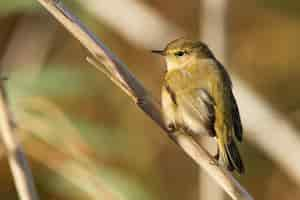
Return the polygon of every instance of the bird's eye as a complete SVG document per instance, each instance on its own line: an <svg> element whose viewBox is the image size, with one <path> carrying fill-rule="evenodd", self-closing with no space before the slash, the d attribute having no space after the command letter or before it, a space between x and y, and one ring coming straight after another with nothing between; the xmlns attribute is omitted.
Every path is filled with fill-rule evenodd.
<svg viewBox="0 0 300 200"><path fill-rule="evenodd" d="M178 51L173 54L177 57L179 57L183 56L183 55L187 52L183 51Z"/></svg>

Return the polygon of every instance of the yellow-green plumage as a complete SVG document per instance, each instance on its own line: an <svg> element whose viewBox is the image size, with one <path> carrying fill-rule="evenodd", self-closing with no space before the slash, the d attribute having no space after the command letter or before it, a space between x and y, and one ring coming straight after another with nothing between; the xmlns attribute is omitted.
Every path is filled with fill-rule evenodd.
<svg viewBox="0 0 300 200"><path fill-rule="evenodd" d="M230 78L224 68L215 58L204 43L180 39L170 43L165 50L160 52L166 57L168 71L165 76L164 84L162 88L162 105L165 121L167 125L196 136L203 134L208 134L216 138L220 155L220 159L225 166L230 170L236 169L239 173L243 173L244 167L237 148L235 144L234 137L241 141L242 137L242 128L238 109L232 91Z"/></svg>

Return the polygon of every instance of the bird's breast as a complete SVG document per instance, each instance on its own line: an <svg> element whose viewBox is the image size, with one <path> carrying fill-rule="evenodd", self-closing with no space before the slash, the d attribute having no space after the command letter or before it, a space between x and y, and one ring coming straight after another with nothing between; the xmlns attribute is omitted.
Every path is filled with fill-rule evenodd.
<svg viewBox="0 0 300 200"><path fill-rule="evenodd" d="M213 81L212 70L208 70L206 66L202 67L198 65L193 65L187 67L175 70L173 70L167 73L165 80L167 84L173 91L177 94L198 88L209 88L211 84Z"/></svg>

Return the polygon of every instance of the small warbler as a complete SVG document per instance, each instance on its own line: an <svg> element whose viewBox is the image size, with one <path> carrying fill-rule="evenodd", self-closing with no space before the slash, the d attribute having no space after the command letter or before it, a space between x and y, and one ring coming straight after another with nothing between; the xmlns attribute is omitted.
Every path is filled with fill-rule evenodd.
<svg viewBox="0 0 300 200"><path fill-rule="evenodd" d="M232 92L232 84L229 76L222 64L217 60L210 49L204 43L181 38L169 43L164 50L154 50L151 52L161 54L166 59L167 70L164 79L161 96L164 119L167 127L175 131L179 131L191 135L194 140L199 143L199 135L206 134L216 139L218 148L215 158L230 171L236 170L240 174L244 173L244 166L236 144L234 140L242 141L242 127L238 107L234 96Z"/></svg>

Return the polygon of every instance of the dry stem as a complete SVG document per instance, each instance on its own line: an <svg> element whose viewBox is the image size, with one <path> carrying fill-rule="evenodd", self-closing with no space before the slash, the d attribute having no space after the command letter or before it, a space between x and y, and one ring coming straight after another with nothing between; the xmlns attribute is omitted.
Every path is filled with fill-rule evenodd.
<svg viewBox="0 0 300 200"><path fill-rule="evenodd" d="M0 130L2 139L5 147L8 153L8 157L9 163L14 180L20 199L25 200L37 200L38 196L35 188L33 178L28 163L20 145L17 137L13 130L13 121L9 112L4 89L3 84L0 87Z"/></svg>

